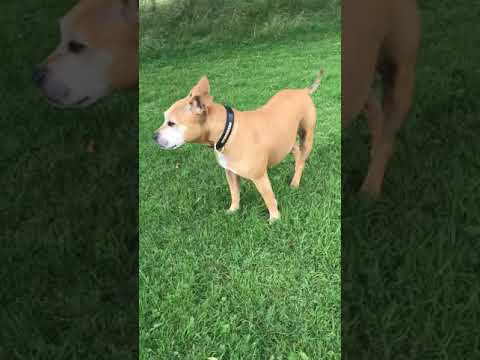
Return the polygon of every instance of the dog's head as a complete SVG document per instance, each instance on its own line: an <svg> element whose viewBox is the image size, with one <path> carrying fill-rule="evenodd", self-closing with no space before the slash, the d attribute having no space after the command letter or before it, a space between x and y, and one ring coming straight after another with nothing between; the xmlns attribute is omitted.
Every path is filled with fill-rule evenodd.
<svg viewBox="0 0 480 360"><path fill-rule="evenodd" d="M164 124L154 132L154 140L162 149L175 149L187 143L205 142L207 135L205 125L208 112L208 106L212 103L213 99L210 94L210 88L208 79L205 75L199 81L191 90L187 96L175 102L164 114Z"/></svg>
<svg viewBox="0 0 480 360"><path fill-rule="evenodd" d="M60 107L88 106L109 93L113 90L134 87L138 81L138 0L81 0L59 21L61 38L57 47L42 64L36 67L33 76L33 80L50 102Z"/></svg>

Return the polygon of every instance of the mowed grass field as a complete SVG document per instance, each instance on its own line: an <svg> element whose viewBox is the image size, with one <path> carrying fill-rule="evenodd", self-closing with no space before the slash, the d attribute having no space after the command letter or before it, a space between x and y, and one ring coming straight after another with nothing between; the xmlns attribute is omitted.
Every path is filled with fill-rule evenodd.
<svg viewBox="0 0 480 360"><path fill-rule="evenodd" d="M139 161L140 173L140 359L151 359L340 359L340 39L338 19L331 19L316 31L286 35L277 40L250 41L246 44L213 43L190 50L171 51L168 56L156 50L151 38L143 39L141 48ZM299 191L290 190L289 182L293 174L293 160L291 156L268 172L283 216L279 222L269 226L267 209L252 182L243 181L241 187L241 209L231 216L226 213L230 197L223 169L218 165L211 149L197 145L187 145L175 151L162 151L152 140L153 131L163 123L163 113L173 102L186 94L202 75L208 75L215 102L229 104L239 110L253 109L265 103L275 92L287 87L302 88L311 83L321 66L326 73L319 90L312 96L319 112L314 149L308 161Z"/></svg>
<svg viewBox="0 0 480 360"><path fill-rule="evenodd" d="M342 311L342 352L346 359L480 359L478 323L480 283L479 271L480 261L479 243L480 235L479 148L480 120L479 108L480 78L478 68L480 62L478 13L468 1L455 2L425 0L419 1L423 25L422 45L418 65L414 104L410 115L399 135L397 146L386 176L383 198L375 204L362 202L356 195L368 163L368 132L365 122L361 121L343 133L342 154Z"/></svg>

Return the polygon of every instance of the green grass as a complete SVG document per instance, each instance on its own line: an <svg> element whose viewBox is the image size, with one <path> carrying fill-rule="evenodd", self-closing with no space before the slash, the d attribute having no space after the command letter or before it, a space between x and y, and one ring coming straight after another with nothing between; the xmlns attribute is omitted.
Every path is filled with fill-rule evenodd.
<svg viewBox="0 0 480 360"><path fill-rule="evenodd" d="M359 122L346 132L342 144L342 300L343 307L342 352L346 359L474 359L480 357L478 322L479 318L480 258L478 242L480 236L479 159L479 119L478 95L480 91L478 31L478 9L471 6L471 2L463 1L453 3L446 1L421 1L423 28L422 48L419 59L415 100L411 114L399 136L396 152L390 164L385 183L383 197L377 204L367 204L360 201L355 194L366 171L368 159L368 137L365 122Z"/></svg>
<svg viewBox="0 0 480 360"><path fill-rule="evenodd" d="M333 18L319 31L306 34L291 33L276 41L253 41L247 44L207 46L178 50L167 57L152 50L150 39L142 39L141 59L139 160L140 174L140 337L141 359L257 359L340 359L340 41L337 17ZM163 111L174 101L185 94L203 74L210 77L212 93L217 103L225 102L241 110L257 108L277 91L286 87L304 87L310 84L320 66L326 69L321 88L312 96L319 112L314 149L307 163L300 189L294 192L288 185L293 173L293 159L289 157L269 172L282 216L281 221L269 226L267 210L252 183L243 180L241 188L242 206L238 213L228 216L225 211L229 205L229 193L224 173L217 163L211 150L199 145L187 145L173 152L162 151L152 140L153 131L163 122Z"/></svg>
<svg viewBox="0 0 480 360"><path fill-rule="evenodd" d="M197 48L201 50L216 44L222 47L262 41L267 42L273 40L292 36L294 32L306 35L310 33L328 32L331 28L333 23L340 21L340 0L174 0L140 0L141 18L142 57L150 54L167 56L171 52L177 52L180 48L187 49Z"/></svg>
<svg viewBox="0 0 480 360"><path fill-rule="evenodd" d="M1 239L0 280L2 288L0 318L0 359L119 359L136 358L137 343L136 338L138 306L136 302L138 274L137 195L138 181L137 118L138 96L135 92L115 95L86 110L60 110L49 106L31 81L33 66L43 60L59 42L58 18L77 1L46 0L39 6L38 1L26 0L21 2L9 0L2 3L0 18L2 54L6 57L0 77L2 85L0 106L2 155L0 163L0 207ZM93 138L97 146L97 153L88 153L85 146Z"/></svg>

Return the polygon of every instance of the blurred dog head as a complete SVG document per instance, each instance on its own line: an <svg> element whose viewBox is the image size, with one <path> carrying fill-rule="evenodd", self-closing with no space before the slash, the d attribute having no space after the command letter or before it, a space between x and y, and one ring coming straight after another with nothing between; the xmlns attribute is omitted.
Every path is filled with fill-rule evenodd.
<svg viewBox="0 0 480 360"><path fill-rule="evenodd" d="M113 90L134 87L138 82L138 31L139 27L138 12L138 0L80 0L76 6L59 20L61 39L57 47L47 58L43 63L36 67L33 74L33 80L50 102L60 107L84 107L92 104Z"/></svg>

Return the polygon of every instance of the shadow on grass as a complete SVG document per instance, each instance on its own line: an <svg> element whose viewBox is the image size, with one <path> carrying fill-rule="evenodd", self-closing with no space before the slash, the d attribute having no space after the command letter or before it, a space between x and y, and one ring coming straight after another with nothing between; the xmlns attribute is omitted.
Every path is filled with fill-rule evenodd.
<svg viewBox="0 0 480 360"><path fill-rule="evenodd" d="M111 97L86 110L60 110L49 106L30 80L33 66L43 60L57 44L59 35L57 19L77 2L44 1L41 8L35 0L8 2L0 15L3 53L8 59L0 76L2 87L1 111L2 115L1 204L2 242L0 279L2 284L1 304L0 358L67 359L80 357L84 359L117 358L134 356L137 351L138 305L137 296L138 243L137 230L138 195L137 164L138 95L134 92ZM87 145L92 139L96 145L96 152L87 152Z"/></svg>
<svg viewBox="0 0 480 360"><path fill-rule="evenodd" d="M478 175L480 161L478 96L480 92L478 65L480 58L478 43L478 15L471 11L471 3L466 1L453 4L445 2L423 1L421 5L424 31L418 69L415 102L410 116L398 138L397 147L386 176L383 199L375 204L362 203L355 195L366 172L368 160L368 134L365 124L359 122L346 132L342 146L342 317L342 351L344 359L410 359L479 358L478 325L480 256L477 241L480 236L480 199Z"/></svg>

